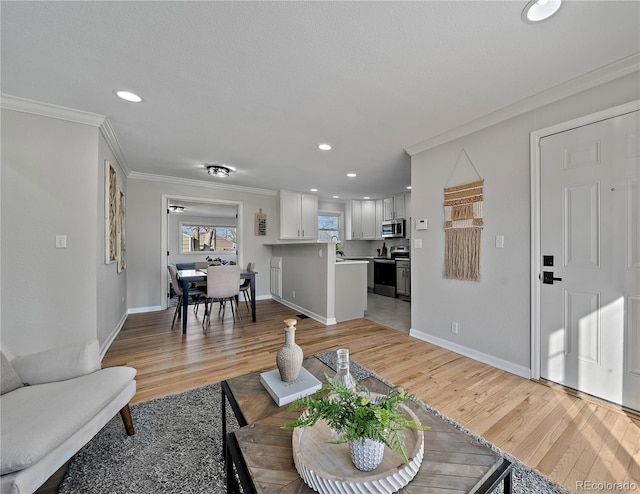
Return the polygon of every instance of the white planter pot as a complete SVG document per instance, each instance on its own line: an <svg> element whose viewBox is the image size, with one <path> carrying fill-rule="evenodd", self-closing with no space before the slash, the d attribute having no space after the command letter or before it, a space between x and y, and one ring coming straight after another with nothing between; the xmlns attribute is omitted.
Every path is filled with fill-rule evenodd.
<svg viewBox="0 0 640 494"><path fill-rule="evenodd" d="M354 441L349 443L351 458L355 467L361 471L368 472L377 468L381 463L383 458L385 446L384 443L379 442L366 438L364 442L358 441Z"/></svg>

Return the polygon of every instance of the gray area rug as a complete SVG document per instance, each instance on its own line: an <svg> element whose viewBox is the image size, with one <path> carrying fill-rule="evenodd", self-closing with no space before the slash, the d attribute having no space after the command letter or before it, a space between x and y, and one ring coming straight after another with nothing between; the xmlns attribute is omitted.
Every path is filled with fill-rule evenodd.
<svg viewBox="0 0 640 494"><path fill-rule="evenodd" d="M131 406L136 433L133 437L126 436L120 416L115 417L74 457L59 489L59 494L178 494L205 493L220 494L226 492L225 472L222 454L221 425L221 386L217 383L182 393ZM423 404L425 408L478 440L514 463L513 476L513 493L563 493L567 492L484 440L470 433L458 424ZM352 361L351 372L358 381L372 375L384 381L378 375ZM317 356L335 370L335 351ZM229 430L237 429L237 423L228 405L227 420ZM503 492L501 484L496 492Z"/></svg>

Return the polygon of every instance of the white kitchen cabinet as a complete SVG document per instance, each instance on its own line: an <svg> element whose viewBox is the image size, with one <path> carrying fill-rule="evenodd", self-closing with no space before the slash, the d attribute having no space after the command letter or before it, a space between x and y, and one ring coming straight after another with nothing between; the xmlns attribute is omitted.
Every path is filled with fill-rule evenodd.
<svg viewBox="0 0 640 494"><path fill-rule="evenodd" d="M317 196L309 194L280 190L280 239L303 239L307 240L317 239L318 203Z"/></svg>
<svg viewBox="0 0 640 494"><path fill-rule="evenodd" d="M411 216L411 195L410 193L406 193L405 195L404 193L405 214L405 219L409 220Z"/></svg>
<svg viewBox="0 0 640 494"><path fill-rule="evenodd" d="M376 226L375 205L375 201L371 200L365 200L361 202L362 208L361 227L362 225L362 240L374 240L376 237Z"/></svg>
<svg viewBox="0 0 640 494"><path fill-rule="evenodd" d="M384 220L384 199L379 199L375 201L375 213L376 231L375 240L379 240L383 239L382 234L382 223Z"/></svg>
<svg viewBox="0 0 640 494"><path fill-rule="evenodd" d="M411 293L411 276L410 261L406 260L396 260L396 295L409 297Z"/></svg>
<svg viewBox="0 0 640 494"><path fill-rule="evenodd" d="M270 290L271 294L277 297L282 298L282 257L272 257L270 265Z"/></svg>
<svg viewBox="0 0 640 494"><path fill-rule="evenodd" d="M376 201L370 200L352 200L347 203L346 210L346 228L345 230L346 240L376 240Z"/></svg>
<svg viewBox="0 0 640 494"><path fill-rule="evenodd" d="M405 194L400 194L393 197L384 199L383 204L384 220L390 220L398 218L405 218L406 213L405 206Z"/></svg>

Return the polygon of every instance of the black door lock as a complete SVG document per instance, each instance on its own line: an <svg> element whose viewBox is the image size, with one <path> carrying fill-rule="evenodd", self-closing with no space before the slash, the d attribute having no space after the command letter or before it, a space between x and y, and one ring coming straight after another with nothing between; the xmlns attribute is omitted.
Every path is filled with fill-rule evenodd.
<svg viewBox="0 0 640 494"><path fill-rule="evenodd" d="M549 271L543 271L543 283L546 284L553 284L555 280L556 281L562 281L562 278L560 278L554 277L554 273Z"/></svg>

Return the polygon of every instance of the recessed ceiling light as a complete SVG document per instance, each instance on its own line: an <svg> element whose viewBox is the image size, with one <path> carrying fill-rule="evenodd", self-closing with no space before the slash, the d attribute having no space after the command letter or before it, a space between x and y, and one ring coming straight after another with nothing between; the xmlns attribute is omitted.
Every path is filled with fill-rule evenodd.
<svg viewBox="0 0 640 494"><path fill-rule="evenodd" d="M356 177L356 174L354 173L349 173L348 172L347 177L353 178Z"/></svg>
<svg viewBox="0 0 640 494"><path fill-rule="evenodd" d="M337 195L331 196L335 199L338 199L340 197Z"/></svg>
<svg viewBox="0 0 640 494"><path fill-rule="evenodd" d="M138 103L143 101L141 97L134 93L129 91L121 90L114 90L114 94L120 98L129 102L131 102Z"/></svg>
<svg viewBox="0 0 640 494"><path fill-rule="evenodd" d="M318 147L320 150L327 151L332 149L332 146L326 143L321 143L323 144L318 145Z"/></svg>
<svg viewBox="0 0 640 494"><path fill-rule="evenodd" d="M370 198L370 196L364 196L363 199L365 200L369 200Z"/></svg>
<svg viewBox="0 0 640 494"><path fill-rule="evenodd" d="M411 185L410 185L406 187L407 190L411 190L412 186L411 188Z"/></svg>
<svg viewBox="0 0 640 494"><path fill-rule="evenodd" d="M521 15L522 20L527 23L535 23L549 18L557 12L561 5L561 0L531 0L525 7Z"/></svg>
<svg viewBox="0 0 640 494"><path fill-rule="evenodd" d="M318 189L316 188L311 188L310 191L313 192L318 192Z"/></svg>

